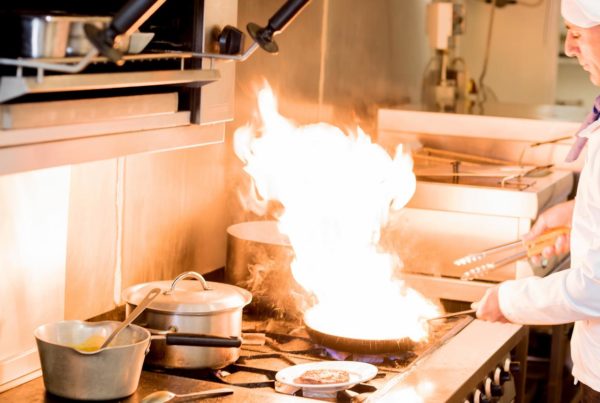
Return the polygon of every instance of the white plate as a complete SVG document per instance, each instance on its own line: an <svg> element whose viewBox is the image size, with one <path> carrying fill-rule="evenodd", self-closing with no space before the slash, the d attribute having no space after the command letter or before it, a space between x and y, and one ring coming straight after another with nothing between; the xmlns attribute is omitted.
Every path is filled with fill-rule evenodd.
<svg viewBox="0 0 600 403"><path fill-rule="evenodd" d="M301 388L304 390L316 391L329 393L350 388L357 384L367 381L373 378L377 375L378 369L374 365L366 363L353 361L326 361L322 362L314 362L291 366L277 372L276 379L280 383L297 388ZM349 375L349 380L343 383L315 384L298 383L294 381L305 372L309 370L323 370L323 369L348 371Z"/></svg>

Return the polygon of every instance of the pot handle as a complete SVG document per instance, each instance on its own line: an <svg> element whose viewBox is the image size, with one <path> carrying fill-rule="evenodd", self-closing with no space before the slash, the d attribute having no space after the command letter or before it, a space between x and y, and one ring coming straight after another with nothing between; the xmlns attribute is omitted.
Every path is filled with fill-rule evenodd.
<svg viewBox="0 0 600 403"><path fill-rule="evenodd" d="M201 282L201 284L204 290L213 290L208 285L206 281L203 276L196 272L192 271L188 271L183 273L182 273L175 278L172 283L170 289L163 293L167 295L173 292L175 288L177 283L181 280L192 277Z"/></svg>
<svg viewBox="0 0 600 403"><path fill-rule="evenodd" d="M164 336L167 345L182 345L191 346L214 347L233 347L237 348L241 347L242 341L240 338L234 337L222 337L189 333L169 333ZM162 334L159 338L163 338Z"/></svg>

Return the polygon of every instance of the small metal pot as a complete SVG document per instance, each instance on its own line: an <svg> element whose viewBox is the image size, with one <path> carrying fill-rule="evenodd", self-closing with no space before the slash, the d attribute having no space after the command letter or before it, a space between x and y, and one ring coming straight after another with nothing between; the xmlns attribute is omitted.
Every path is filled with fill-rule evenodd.
<svg viewBox="0 0 600 403"><path fill-rule="evenodd" d="M106 339L120 323L113 321L95 322L73 321L64 321L42 325L34 331L42 368L43 381L47 391L61 397L80 400L106 400L119 399L133 394L137 389L145 356L149 348L151 337L148 331L138 326L131 325L121 331L109 347L96 352L88 353L78 351L73 347L84 344L92 336Z"/></svg>
<svg viewBox="0 0 600 403"><path fill-rule="evenodd" d="M64 57L65 55L69 33L71 18L67 16L55 15L23 15L21 18L21 43L22 47L21 52L22 56L31 58L52 57Z"/></svg>
<svg viewBox="0 0 600 403"><path fill-rule="evenodd" d="M149 289L157 287L162 289L163 293L154 300L135 322L151 331L153 341L146 361L148 365L170 368L222 368L236 361L240 353L243 307L250 303L252 296L250 292L232 285L213 282L206 282L200 274L193 272L185 272L172 281L162 281L140 284L126 289L123 296L129 311L135 308ZM191 278L199 281L185 280Z"/></svg>

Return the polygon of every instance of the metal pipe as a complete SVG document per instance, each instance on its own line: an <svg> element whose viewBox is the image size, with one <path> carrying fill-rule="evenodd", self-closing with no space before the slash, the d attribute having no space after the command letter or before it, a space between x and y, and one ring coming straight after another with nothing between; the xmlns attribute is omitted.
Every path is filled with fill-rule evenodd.
<svg viewBox="0 0 600 403"><path fill-rule="evenodd" d="M118 35L129 35L134 32L163 4L164 4L166 0L129 0L118 12L113 19L109 28Z"/></svg>
<svg viewBox="0 0 600 403"><path fill-rule="evenodd" d="M287 26L308 3L311 0L289 0L268 20L268 28L270 29L275 33L279 32L286 28Z"/></svg>
<svg viewBox="0 0 600 403"><path fill-rule="evenodd" d="M94 48L87 53L77 64L59 64L26 60L14 59L0 58L0 64L5 65L29 68L68 73L78 73L85 69L91 62L94 57L98 54L98 50Z"/></svg>
<svg viewBox="0 0 600 403"><path fill-rule="evenodd" d="M186 51L169 51L166 53L175 53L177 54L182 53L191 55L192 57L201 58L216 59L227 60L240 61L244 61L258 48L259 44L254 41L252 44L243 54L235 55L220 54L210 53L190 52Z"/></svg>

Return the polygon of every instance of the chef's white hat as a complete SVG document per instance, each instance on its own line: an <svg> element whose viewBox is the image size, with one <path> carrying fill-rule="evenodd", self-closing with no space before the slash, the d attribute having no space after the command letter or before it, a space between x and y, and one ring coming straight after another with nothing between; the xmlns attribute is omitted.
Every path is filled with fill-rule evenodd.
<svg viewBox="0 0 600 403"><path fill-rule="evenodd" d="M562 16L566 21L583 28L588 28L593 26L600 25L600 0L562 0L561 7Z"/></svg>

